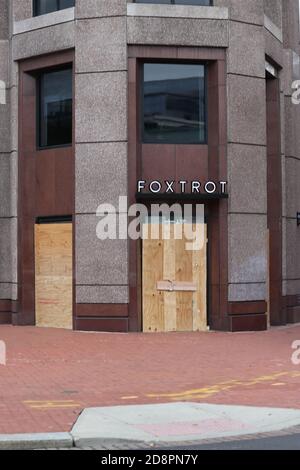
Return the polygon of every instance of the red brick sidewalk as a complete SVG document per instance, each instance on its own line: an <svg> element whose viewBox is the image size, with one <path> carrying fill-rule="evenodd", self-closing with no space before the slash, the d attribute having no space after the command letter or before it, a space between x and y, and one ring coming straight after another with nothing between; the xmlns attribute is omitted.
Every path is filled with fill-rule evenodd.
<svg viewBox="0 0 300 470"><path fill-rule="evenodd" d="M288 328L274 329L268 332L236 334L224 333L160 334L149 335L135 334L130 335L85 333L49 329L0 327L0 340L5 341L7 348L7 366L0 366L0 433L52 432L69 431L81 410L86 407L121 404L150 403L187 400L213 403L300 408L300 366L293 365L291 361L292 350L291 345L294 340L300 340L300 325Z"/></svg>

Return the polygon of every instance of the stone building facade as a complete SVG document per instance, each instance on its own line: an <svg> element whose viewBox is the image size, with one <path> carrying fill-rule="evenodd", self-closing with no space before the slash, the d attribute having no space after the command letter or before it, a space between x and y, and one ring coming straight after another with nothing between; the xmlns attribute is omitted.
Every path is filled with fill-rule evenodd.
<svg viewBox="0 0 300 470"><path fill-rule="evenodd" d="M127 195L131 203L137 201L136 184L137 180L182 179L228 181L228 198L201 198L201 203L208 207L207 223L209 228L208 269L208 323L211 329L236 331L265 329L270 325L282 325L300 321L300 228L297 224L297 214L300 210L300 106L292 103L292 82L300 79L299 16L298 0L215 0L209 6L132 2L124 0L76 0L74 7L34 16L32 0L0 0L0 80L5 88L5 101L0 106L0 324L35 325L34 226L39 218L70 216L73 229L73 325L75 329L106 331L141 331L143 322L142 279L140 268L141 247L139 243L123 240L98 240L95 235L98 218L94 215L100 202L118 205L119 197ZM139 127L142 118L139 99L141 90L141 67L146 63L204 64L207 69L207 141L201 145L148 145L140 138ZM41 71L61 68L66 64L73 69L73 138L70 146L44 151L36 147L35 115L37 96L35 83ZM180 201L180 194L173 198Z"/></svg>

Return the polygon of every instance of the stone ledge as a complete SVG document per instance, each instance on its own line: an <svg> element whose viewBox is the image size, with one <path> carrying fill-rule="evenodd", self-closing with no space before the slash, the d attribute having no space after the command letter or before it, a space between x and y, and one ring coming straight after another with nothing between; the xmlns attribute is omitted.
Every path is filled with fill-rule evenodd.
<svg viewBox="0 0 300 470"><path fill-rule="evenodd" d="M66 9L51 13L34 17L20 21L14 22L13 27L13 35L17 35L23 33L35 30L44 28L55 25L72 21L74 21L75 17L75 7Z"/></svg>
<svg viewBox="0 0 300 470"><path fill-rule="evenodd" d="M265 15L264 18L264 27L277 39L281 42L283 42L283 37L282 30L277 26L273 23L269 17Z"/></svg>
<svg viewBox="0 0 300 470"><path fill-rule="evenodd" d="M229 13L228 8L221 7L182 5L171 5L143 4L129 3L127 6L127 15L130 16L157 17L180 18L214 19L219 19L224 20L229 19Z"/></svg>

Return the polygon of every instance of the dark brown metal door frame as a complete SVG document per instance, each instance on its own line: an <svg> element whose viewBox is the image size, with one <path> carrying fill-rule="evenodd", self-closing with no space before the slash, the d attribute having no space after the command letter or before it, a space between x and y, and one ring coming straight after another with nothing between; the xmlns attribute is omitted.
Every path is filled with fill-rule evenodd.
<svg viewBox="0 0 300 470"><path fill-rule="evenodd" d="M19 63L19 152L18 175L18 312L13 314L13 325L35 325L35 273L34 250L34 225L37 217L48 216L73 215L73 258L75 261L74 252L75 227L74 220L75 205L74 182L74 124L73 128L73 142L71 146L61 148L37 149L36 128L36 114L37 94L36 77L39 72L45 69L74 63L74 51L65 51L25 60ZM73 85L73 124L74 122L74 89ZM73 289L73 304L75 300L75 289ZM75 286L75 275L73 280Z"/></svg>
<svg viewBox="0 0 300 470"><path fill-rule="evenodd" d="M136 203L136 184L139 179L143 179L142 156L146 146L142 144L140 137L140 92L141 64L148 60L203 62L207 64L208 79L208 144L197 148L190 146L180 146L179 152L185 152L192 159L196 155L208 153L207 164L200 172L210 180L227 181L227 132L226 109L226 53L224 49L211 48L183 47L130 46L128 60L129 97L128 101L129 127L128 159L129 191L129 204ZM211 328L218 330L225 330L229 329L228 312L228 203L227 198L215 201L207 201L209 208L209 235L210 239L208 256L210 260L209 273L209 315ZM129 241L129 288L130 299L129 312L129 331L141 331L142 325L142 311L141 246L140 242ZM188 173L189 169L186 164L181 170ZM161 168L157 165L157 176ZM164 146L165 153L169 146Z"/></svg>

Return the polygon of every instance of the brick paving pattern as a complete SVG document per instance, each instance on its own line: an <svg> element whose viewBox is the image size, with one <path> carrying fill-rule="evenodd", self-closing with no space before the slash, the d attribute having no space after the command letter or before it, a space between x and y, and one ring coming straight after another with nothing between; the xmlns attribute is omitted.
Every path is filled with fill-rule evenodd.
<svg viewBox="0 0 300 470"><path fill-rule="evenodd" d="M176 401L190 401L211 403L279 407L300 408L300 366L293 365L291 361L293 341L300 340L300 325L273 329L267 332L234 334L230 333L183 333L147 335L139 334L114 334L86 333L29 327L0 326L0 340L5 341L7 350L7 366L0 366L0 434L55 432L69 431L83 408L97 406L111 406L120 404L161 403Z"/></svg>

